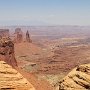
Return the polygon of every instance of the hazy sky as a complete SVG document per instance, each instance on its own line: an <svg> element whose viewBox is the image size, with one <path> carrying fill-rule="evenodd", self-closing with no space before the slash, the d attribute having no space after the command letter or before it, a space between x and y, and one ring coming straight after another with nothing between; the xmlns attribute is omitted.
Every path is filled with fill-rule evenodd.
<svg viewBox="0 0 90 90"><path fill-rule="evenodd" d="M17 24L22 25L90 25L90 0L0 0L0 25L19 25Z"/></svg>

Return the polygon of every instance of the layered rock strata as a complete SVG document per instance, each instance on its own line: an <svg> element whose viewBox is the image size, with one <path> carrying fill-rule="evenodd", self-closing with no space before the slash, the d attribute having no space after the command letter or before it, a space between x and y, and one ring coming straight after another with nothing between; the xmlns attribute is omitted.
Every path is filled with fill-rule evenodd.
<svg viewBox="0 0 90 90"><path fill-rule="evenodd" d="M87 65L81 65L72 70L60 83L59 88L59 90L90 90L90 64L85 64Z"/></svg>
<svg viewBox="0 0 90 90"><path fill-rule="evenodd" d="M35 88L31 85L33 84L31 84L27 81L28 80L24 78L18 71L14 69L9 65L5 62L4 61L0 61L0 90L35 90Z"/></svg>

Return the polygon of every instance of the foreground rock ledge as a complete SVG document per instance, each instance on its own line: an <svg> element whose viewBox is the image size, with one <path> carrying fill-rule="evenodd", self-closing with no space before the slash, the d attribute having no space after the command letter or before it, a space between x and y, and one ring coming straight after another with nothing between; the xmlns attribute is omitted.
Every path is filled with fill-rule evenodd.
<svg viewBox="0 0 90 90"><path fill-rule="evenodd" d="M5 62L4 61L0 61L0 90L35 90L35 88L22 76L19 72L14 69L9 65Z"/></svg>
<svg viewBox="0 0 90 90"><path fill-rule="evenodd" d="M81 65L72 70L60 83L59 88L59 90L90 90L90 64L84 64L86 65Z"/></svg>

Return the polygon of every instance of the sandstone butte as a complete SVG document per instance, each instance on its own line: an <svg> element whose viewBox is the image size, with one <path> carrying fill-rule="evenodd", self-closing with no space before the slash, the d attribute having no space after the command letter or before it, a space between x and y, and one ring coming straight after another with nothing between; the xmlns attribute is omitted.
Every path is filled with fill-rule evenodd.
<svg viewBox="0 0 90 90"><path fill-rule="evenodd" d="M0 90L35 90L35 89L23 76L16 70L11 67L13 66L8 65L6 62L2 61L0 61Z"/></svg>
<svg viewBox="0 0 90 90"><path fill-rule="evenodd" d="M81 65L73 69L64 79L60 81L59 86L59 90L90 90L90 64L84 64L86 65Z"/></svg>

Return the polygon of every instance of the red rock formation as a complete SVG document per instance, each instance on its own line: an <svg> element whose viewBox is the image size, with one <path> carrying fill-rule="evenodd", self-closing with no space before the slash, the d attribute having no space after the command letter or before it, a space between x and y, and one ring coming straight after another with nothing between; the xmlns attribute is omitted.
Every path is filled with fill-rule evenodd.
<svg viewBox="0 0 90 90"><path fill-rule="evenodd" d="M21 43L23 40L23 34L21 30L21 28L16 28L15 31L15 37L14 41L17 43Z"/></svg>
<svg viewBox="0 0 90 90"><path fill-rule="evenodd" d="M30 40L30 35L27 29L26 36L26 42L32 42L31 38Z"/></svg>
<svg viewBox="0 0 90 90"><path fill-rule="evenodd" d="M6 62L10 65L14 67L18 65L17 64L14 53L14 45L12 41L11 42L10 38L2 38L0 41L0 60L2 60Z"/></svg>
<svg viewBox="0 0 90 90"><path fill-rule="evenodd" d="M17 42L20 43L23 41L23 35L19 33L17 33Z"/></svg>
<svg viewBox="0 0 90 90"><path fill-rule="evenodd" d="M0 29L0 35L1 39L3 37L9 37L9 29Z"/></svg>
<svg viewBox="0 0 90 90"><path fill-rule="evenodd" d="M15 30L15 34L20 33L22 33L21 28L16 28Z"/></svg>

